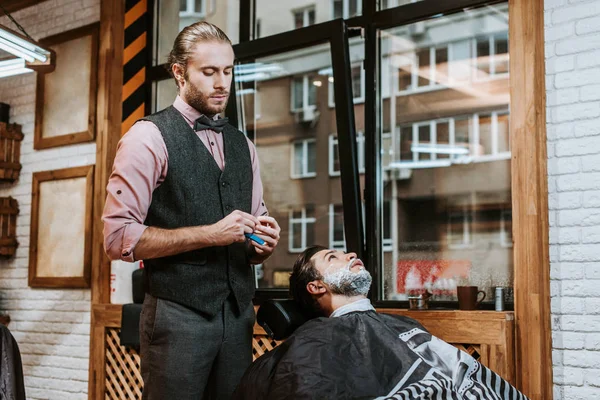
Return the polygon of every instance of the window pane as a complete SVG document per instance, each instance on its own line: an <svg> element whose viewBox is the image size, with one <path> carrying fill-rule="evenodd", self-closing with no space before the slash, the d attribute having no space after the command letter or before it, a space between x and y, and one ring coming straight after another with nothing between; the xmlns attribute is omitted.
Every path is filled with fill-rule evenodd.
<svg viewBox="0 0 600 400"><path fill-rule="evenodd" d="M333 0L333 17L334 19L343 17L343 5L344 1L342 0Z"/></svg>
<svg viewBox="0 0 600 400"><path fill-rule="evenodd" d="M205 11L205 3L210 0L195 0L194 2L195 10L194 8L193 12L203 14Z"/></svg>
<svg viewBox="0 0 600 400"><path fill-rule="evenodd" d="M449 83L448 68L448 50L449 49L446 47L435 49L436 75L436 83L446 85Z"/></svg>
<svg viewBox="0 0 600 400"><path fill-rule="evenodd" d="M239 42L239 0L232 0L228 2L205 0L195 0L190 3L194 9L187 10L187 0L182 0L178 2L170 0L156 0L155 5L157 22L155 26L154 42L153 65L162 64L166 63L168 55L172 48L175 39L179 32L185 27L199 21L207 21L216 25L224 31L234 45Z"/></svg>
<svg viewBox="0 0 600 400"><path fill-rule="evenodd" d="M426 86L430 84L430 75L431 71L430 64L430 52L429 47L418 51L417 55L418 65L418 77L417 81L419 87Z"/></svg>
<svg viewBox="0 0 600 400"><path fill-rule="evenodd" d="M450 123L447 121L440 121L436 123L436 141L438 153L437 151L436 156L437 159L445 159L450 158L450 153L453 149L450 144Z"/></svg>
<svg viewBox="0 0 600 400"><path fill-rule="evenodd" d="M301 12L298 12L294 13L294 26L296 29L301 28L304 26L304 14L301 10Z"/></svg>
<svg viewBox="0 0 600 400"><path fill-rule="evenodd" d="M315 173L316 171L316 142L312 141L313 142L308 142L307 147L307 173Z"/></svg>
<svg viewBox="0 0 600 400"><path fill-rule="evenodd" d="M329 219L331 204L342 205L341 177L329 175L330 136L337 131L335 107L328 104L327 79L332 75L331 54L328 46L320 45L291 52L282 53L236 65L236 100L240 116L240 130L253 135L261 170L261 176L264 188L264 199L270 215L274 217L281 226L280 243L277 251L262 264L263 275L257 275L258 288L274 288L280 272L290 272L299 251L312 244L330 245L331 236ZM292 111L295 97L309 97L302 87L312 91L314 107ZM290 169L302 173L298 178L291 178ZM322 81L322 86L314 86L314 81ZM290 215L299 222L291 224ZM256 113L258 103L260 103L260 114Z"/></svg>
<svg viewBox="0 0 600 400"><path fill-rule="evenodd" d="M499 35L494 38L495 45L494 58L495 74L507 73L509 69L508 54L508 35Z"/></svg>
<svg viewBox="0 0 600 400"><path fill-rule="evenodd" d="M309 76L308 81L308 106L312 106L316 105L317 89L318 87L322 87L322 83L323 79L315 76Z"/></svg>
<svg viewBox="0 0 600 400"><path fill-rule="evenodd" d="M303 78L301 77L297 77L293 79L293 99L294 109L302 109L303 107L303 97L304 87Z"/></svg>
<svg viewBox="0 0 600 400"><path fill-rule="evenodd" d="M498 143L498 153L508 152L510 151L509 136L509 114L499 114L497 119L498 119L497 127Z"/></svg>
<svg viewBox="0 0 600 400"><path fill-rule="evenodd" d="M344 242L344 227L343 210L343 206L339 205L335 205L333 208L334 215L333 216L333 224L334 222L333 231L333 240L336 242Z"/></svg>
<svg viewBox="0 0 600 400"><path fill-rule="evenodd" d="M477 150L476 155L486 155L493 154L493 150L492 147L493 143L492 120L492 116L488 114L479 115L479 145Z"/></svg>
<svg viewBox="0 0 600 400"><path fill-rule="evenodd" d="M332 150L333 164L333 172L338 172L340 171L340 167L339 150L339 146L337 140L331 145L333 146Z"/></svg>
<svg viewBox="0 0 600 400"><path fill-rule="evenodd" d="M477 78L482 79L487 78L490 73L490 52L489 37L484 37L477 40L476 48L476 52Z"/></svg>
<svg viewBox="0 0 600 400"><path fill-rule="evenodd" d="M356 66L351 69L352 79L352 85L353 95L355 99L363 97L362 86L361 76L362 66Z"/></svg>
<svg viewBox="0 0 600 400"><path fill-rule="evenodd" d="M261 21L261 37L265 37L292 30L297 26L295 16L293 27L290 23L289 17L297 12L300 13L300 8L311 6L301 11L304 13L301 26L307 26L325 22L339 18L347 18L360 14L360 0L322 0L315 2L292 0L255 0L256 19ZM344 15L344 11L348 14L353 10L354 15Z"/></svg>
<svg viewBox="0 0 600 400"><path fill-rule="evenodd" d="M454 288L458 282L477 286L493 299L493 286L513 286L513 256L509 232L511 224L511 163L509 145L510 135L508 122L509 90L509 74L495 75L493 79L480 80L475 71L490 70L485 64L497 48L504 50L501 41L490 50L490 41L508 35L508 5L504 3L471 9L467 12L443 16L416 24L388 29L381 33L381 60L389 60L388 64L380 62L382 76L394 77L408 65L407 60L414 54L418 61L419 87L410 87L406 78L403 91L398 91L403 78L388 79L391 97L381 99L383 132L392 132L393 138L382 141L383 150L395 146L386 144L388 140L397 144L389 172L382 173L384 225L381 239L390 234L391 242L383 241L383 266L380 272L384 282L383 299L406 300L408 288L434 291L433 300L456 300ZM429 85L431 64L436 68L432 76L443 85ZM442 74L446 71L450 77L445 83ZM413 67L413 80L417 69Z"/></svg>
<svg viewBox="0 0 600 400"><path fill-rule="evenodd" d="M415 3L423 0L380 0L379 4L380 6L379 10L384 10L384 9L396 7L408 4Z"/></svg>

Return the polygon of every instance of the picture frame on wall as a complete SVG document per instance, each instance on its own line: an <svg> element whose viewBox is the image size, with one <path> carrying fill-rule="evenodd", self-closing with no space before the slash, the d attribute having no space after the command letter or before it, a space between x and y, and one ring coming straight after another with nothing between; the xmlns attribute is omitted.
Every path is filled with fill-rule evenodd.
<svg viewBox="0 0 600 400"><path fill-rule="evenodd" d="M50 73L38 73L36 85L36 100L34 142L34 149L38 150L66 145L93 141L95 137L96 123L96 111L98 72L99 23L94 23L40 40L41 44L49 47L56 52L56 69Z"/></svg>
<svg viewBox="0 0 600 400"><path fill-rule="evenodd" d="M90 288L92 252L92 218L94 165L85 166L49 171L37 172L33 174L30 236L29 272L29 286L49 288Z"/></svg>

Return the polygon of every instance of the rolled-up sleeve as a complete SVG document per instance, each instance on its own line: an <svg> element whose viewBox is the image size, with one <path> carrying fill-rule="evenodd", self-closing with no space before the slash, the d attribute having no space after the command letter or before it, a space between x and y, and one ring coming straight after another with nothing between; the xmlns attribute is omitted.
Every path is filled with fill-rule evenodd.
<svg viewBox="0 0 600 400"><path fill-rule="evenodd" d="M165 143L159 130L154 124L148 121L140 121L133 125L131 129L125 134L119 142L113 168L107 187L107 196L102 218L103 223L104 247L107 254L111 260L119 259L131 262L135 261L134 252L135 247L146 228L144 224L152 198L153 191L163 182L167 172L168 156Z"/></svg>

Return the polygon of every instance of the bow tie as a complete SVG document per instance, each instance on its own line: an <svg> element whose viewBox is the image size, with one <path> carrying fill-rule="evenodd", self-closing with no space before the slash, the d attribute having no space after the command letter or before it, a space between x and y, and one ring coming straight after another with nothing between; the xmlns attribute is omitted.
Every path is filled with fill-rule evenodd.
<svg viewBox="0 0 600 400"><path fill-rule="evenodd" d="M201 130L208 129L212 130L218 133L220 133L223 131L224 127L228 122L228 118L222 118L215 120L210 118L205 115L203 115L196 119L194 125L194 130L197 131Z"/></svg>

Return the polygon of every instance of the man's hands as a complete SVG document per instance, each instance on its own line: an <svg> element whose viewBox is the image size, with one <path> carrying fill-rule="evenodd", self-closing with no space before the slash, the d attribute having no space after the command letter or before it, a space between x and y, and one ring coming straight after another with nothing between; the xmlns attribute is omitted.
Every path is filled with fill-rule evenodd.
<svg viewBox="0 0 600 400"><path fill-rule="evenodd" d="M252 264L257 264L261 263L271 255L277 245L280 238L280 228L277 222L274 218L267 216L262 216L258 217L259 224L254 232L254 233L265 241L265 245L261 245L253 241L250 242L254 248L255 254L251 259Z"/></svg>
<svg viewBox="0 0 600 400"><path fill-rule="evenodd" d="M238 242L245 242L246 240L245 233L253 233L260 224L259 219L253 215L237 210L235 210L224 218L213 225L214 244L217 246L226 246Z"/></svg>

